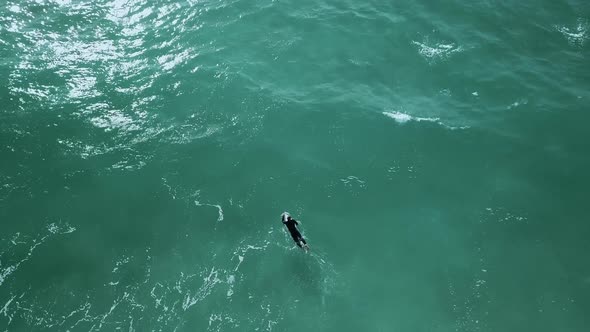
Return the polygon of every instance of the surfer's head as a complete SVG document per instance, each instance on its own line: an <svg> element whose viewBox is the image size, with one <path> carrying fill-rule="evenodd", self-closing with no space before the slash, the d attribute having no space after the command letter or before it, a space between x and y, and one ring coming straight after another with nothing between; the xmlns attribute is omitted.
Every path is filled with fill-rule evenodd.
<svg viewBox="0 0 590 332"><path fill-rule="evenodd" d="M288 212L284 212L281 214L281 218L283 222L285 222L291 220L291 217Z"/></svg>

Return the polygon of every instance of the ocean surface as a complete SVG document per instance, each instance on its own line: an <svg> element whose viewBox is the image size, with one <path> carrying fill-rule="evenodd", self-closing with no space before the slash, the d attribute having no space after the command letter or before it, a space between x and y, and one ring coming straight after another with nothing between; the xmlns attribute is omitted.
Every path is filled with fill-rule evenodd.
<svg viewBox="0 0 590 332"><path fill-rule="evenodd" d="M297 0L0 0L0 331L228 331L577 332L590 331L590 27L590 2L586 0L491 1ZM285 210L298 220L311 249L308 255L296 247L279 220Z"/></svg>

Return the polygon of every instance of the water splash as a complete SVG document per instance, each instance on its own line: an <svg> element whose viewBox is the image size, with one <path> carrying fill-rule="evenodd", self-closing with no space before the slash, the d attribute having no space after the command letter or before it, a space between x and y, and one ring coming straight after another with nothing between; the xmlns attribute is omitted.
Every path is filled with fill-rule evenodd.
<svg viewBox="0 0 590 332"><path fill-rule="evenodd" d="M441 43L437 43L428 45L428 41L422 42L412 41L412 44L418 46L418 51L422 57L424 57L428 62L432 64L446 59L455 53L463 52L463 48L452 43L447 44Z"/></svg>
<svg viewBox="0 0 590 332"><path fill-rule="evenodd" d="M581 18L578 18L576 27L555 26L556 30L560 32L568 41L571 45L576 46L580 46L580 47L584 45L588 39L589 35L588 36L589 25L588 21Z"/></svg>

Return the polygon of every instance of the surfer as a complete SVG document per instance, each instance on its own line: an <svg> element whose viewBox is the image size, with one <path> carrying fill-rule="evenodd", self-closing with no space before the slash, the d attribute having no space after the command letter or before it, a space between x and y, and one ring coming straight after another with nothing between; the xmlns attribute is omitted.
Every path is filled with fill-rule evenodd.
<svg viewBox="0 0 590 332"><path fill-rule="evenodd" d="M300 223L294 219L290 216L288 212L281 213L282 222L287 228L289 232L296 244L307 252L309 248L305 240L302 236L300 232L296 226Z"/></svg>

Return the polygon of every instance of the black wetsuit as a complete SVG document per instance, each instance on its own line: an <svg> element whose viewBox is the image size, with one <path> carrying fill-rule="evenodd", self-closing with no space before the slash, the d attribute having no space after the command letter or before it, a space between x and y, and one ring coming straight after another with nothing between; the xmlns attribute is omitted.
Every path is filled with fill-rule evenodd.
<svg viewBox="0 0 590 332"><path fill-rule="evenodd" d="M283 224L285 224L289 232L293 239L299 247L303 247L301 243L306 244L306 242L299 231L296 226L298 223L295 219L291 218L289 220L285 221L283 221Z"/></svg>

